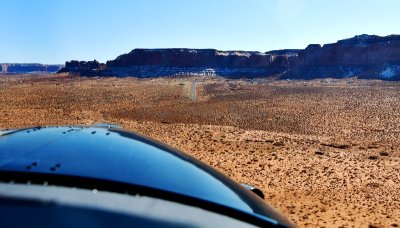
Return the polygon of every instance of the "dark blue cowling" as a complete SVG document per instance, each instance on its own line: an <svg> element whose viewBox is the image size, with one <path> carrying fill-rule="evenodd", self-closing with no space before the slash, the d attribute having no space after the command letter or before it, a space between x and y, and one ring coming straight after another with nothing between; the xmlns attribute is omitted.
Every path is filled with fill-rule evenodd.
<svg viewBox="0 0 400 228"><path fill-rule="evenodd" d="M75 126L65 126L63 127L40 127L7 131L0 132L0 172L19 172L39 174L46 174L65 176L76 176L118 182L136 186L140 186L183 195L211 202L248 213L270 218L276 214L273 210L254 194L245 189L238 184L206 165L187 155L144 136L114 127L98 126L85 127Z"/></svg>

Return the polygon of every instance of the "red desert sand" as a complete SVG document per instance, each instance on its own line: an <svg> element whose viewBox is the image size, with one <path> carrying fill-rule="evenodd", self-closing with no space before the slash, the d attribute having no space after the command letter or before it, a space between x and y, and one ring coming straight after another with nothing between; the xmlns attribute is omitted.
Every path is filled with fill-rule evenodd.
<svg viewBox="0 0 400 228"><path fill-rule="evenodd" d="M266 194L266 200L301 227L398 227L400 222L400 83L349 79L336 80L330 79L308 81L238 80L228 80L220 78L159 78L155 79L74 77L65 75L35 76L15 76L0 76L0 128L15 128L42 125L83 125L101 122L110 122L154 138L179 149L214 167L237 181L258 187ZM195 88L192 81L197 81Z"/></svg>

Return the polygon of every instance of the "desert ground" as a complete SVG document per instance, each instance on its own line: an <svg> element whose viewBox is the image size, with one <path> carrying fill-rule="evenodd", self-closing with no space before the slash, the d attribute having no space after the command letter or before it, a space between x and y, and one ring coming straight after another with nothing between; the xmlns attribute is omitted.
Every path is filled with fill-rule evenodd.
<svg viewBox="0 0 400 228"><path fill-rule="evenodd" d="M334 80L330 79L306 81L277 81L264 79L252 80L228 80L220 78L179 78L147 79L106 77L102 78L91 78L62 75L0 76L0 129L44 125L76 125L109 122L154 138L181 150L214 167L237 181L258 187L265 193L267 201L301 227L399 227L400 220L400 83L351 79ZM192 91L193 81L196 81L196 100Z"/></svg>

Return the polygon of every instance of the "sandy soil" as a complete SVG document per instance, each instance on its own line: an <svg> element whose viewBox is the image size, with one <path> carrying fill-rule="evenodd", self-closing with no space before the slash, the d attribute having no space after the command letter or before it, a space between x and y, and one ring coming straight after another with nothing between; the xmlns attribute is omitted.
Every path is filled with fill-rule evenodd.
<svg viewBox="0 0 400 228"><path fill-rule="evenodd" d="M69 77L65 76L0 76L0 128L12 128L41 125L88 124L99 122L111 122L155 138L194 156L240 182L247 183L262 189L266 195L266 200L277 208L301 227L396 227L400 225L400 83L354 80L274 81L262 80L254 81L190 78L154 79ZM192 83L197 80L197 100L193 101Z"/></svg>

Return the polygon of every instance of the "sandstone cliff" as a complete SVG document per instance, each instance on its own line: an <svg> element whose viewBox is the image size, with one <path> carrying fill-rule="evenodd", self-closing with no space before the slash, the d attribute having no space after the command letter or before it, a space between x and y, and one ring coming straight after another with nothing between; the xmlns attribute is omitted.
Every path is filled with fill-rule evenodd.
<svg viewBox="0 0 400 228"><path fill-rule="evenodd" d="M94 76L99 75L101 71L105 69L105 65L104 63L100 63L96 60L92 61L81 61L73 60L71 61L67 61L64 68L60 69L57 73L63 73L67 72L74 73L78 73L82 75L83 76Z"/></svg>
<svg viewBox="0 0 400 228"><path fill-rule="evenodd" d="M149 77L187 75L217 75L227 77L263 77L281 73L288 69L289 63L287 56L278 56L257 52L231 51L220 51L213 49L135 49L129 53L119 56L117 59L107 62L105 71L101 71L101 75L106 75L127 76L131 75L139 77Z"/></svg>
<svg viewBox="0 0 400 228"><path fill-rule="evenodd" d="M14 74L19 74L40 73L55 73L59 71L59 70L63 68L63 65L48 65L32 63L22 63L24 64L18 63L12 63L10 64L0 64L0 71L1 73Z"/></svg>
<svg viewBox="0 0 400 228"><path fill-rule="evenodd" d="M213 49L134 49L129 53L121 55L115 59L103 64L96 61L83 62L76 61L66 62L66 67L60 72L74 72L82 75L151 77L197 75L201 76L214 75L232 78L245 77L243 78L278 76L283 79L307 79L332 77L337 78L354 77L370 79L400 80L400 36L394 35L383 37L367 35L361 35L348 39L340 40L336 43L322 45L312 44L303 50L289 49L270 51L265 53L242 51L221 51Z"/></svg>
<svg viewBox="0 0 400 228"><path fill-rule="evenodd" d="M280 74L286 71L293 62L290 55L280 55L268 54L257 52L233 51L220 51L213 49L134 49L129 53L121 55L114 60L109 61L105 64L101 64L95 60L87 62L81 61L74 61L66 62L65 67L59 72L71 72L89 76L97 75L102 76L119 76L150 77L173 76L215 76L215 75L233 78L238 77L263 77Z"/></svg>
<svg viewBox="0 0 400 228"><path fill-rule="evenodd" d="M367 35L361 35L348 39L340 40L336 43L323 45L313 44L298 53L298 62L297 66L289 71L285 76L286 78L303 79L308 79L326 77L331 77L340 78L356 76L359 78L374 79L400 80L400 36L394 35L383 37Z"/></svg>

